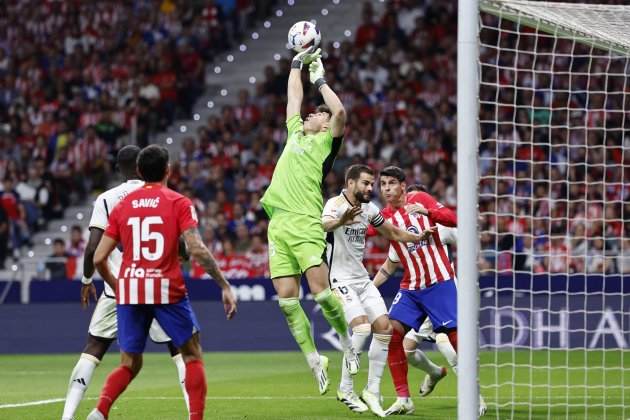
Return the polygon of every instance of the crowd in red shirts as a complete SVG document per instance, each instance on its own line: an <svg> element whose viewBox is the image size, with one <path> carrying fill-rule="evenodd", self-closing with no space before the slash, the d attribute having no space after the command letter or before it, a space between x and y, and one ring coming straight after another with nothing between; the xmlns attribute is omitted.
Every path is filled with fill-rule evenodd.
<svg viewBox="0 0 630 420"><path fill-rule="evenodd" d="M5 0L0 9L0 178L2 182L0 214L0 265L4 265L6 253L11 250L18 254L21 247L31 245L32 232L44 227L47 221L61 216L69 204L84 202L89 192L106 188L112 174L112 157L119 146L120 138L132 132L141 147L148 143L150 135L164 129L177 117L191 118L194 101L203 90L205 66L218 53L236 45L254 21L270 14L272 5L278 0L209 0L194 2L171 0L93 0Z"/></svg>
<svg viewBox="0 0 630 420"><path fill-rule="evenodd" d="M630 273L630 221L628 153L624 155L620 126L630 127L623 113L604 112L600 103L588 105L584 96L576 95L571 124L578 127L586 119L588 126L570 132L570 146L563 147L561 132L551 137L544 131L545 111L531 105L531 96L515 96L506 87L515 83L515 73L503 72L496 89L482 87L481 119L491 121L496 117L511 124L482 124L480 154L480 229L481 249L479 264L482 272L509 271L567 273ZM353 163L367 163L377 170L392 163L406 169L409 183L424 183L433 195L448 207L456 208L455 170L456 124L456 8L454 2L389 1L383 14L376 16L369 4L363 4L362 23L346 41L326 44L324 63L328 81L341 98L349 114L345 143L323 188L325 198L337 194L341 187L344 168ZM290 62L288 57L265 69L265 79L257 85L255 95L242 91L236 104L222 108L221 116L211 116L204 127L185 141L172 184L196 197L208 243L212 244L223 266L235 273L247 271L246 251L238 252L238 225L252 236L264 238L267 220L259 204L262 189L270 182L274 163L285 141L286 80ZM373 274L386 257L388 245L381 237L369 238L365 263ZM623 92L622 78L602 78L592 81L591 92ZM306 80L305 112L313 109L321 100ZM548 88L534 98L548 108L554 121L566 115L550 107ZM621 95L609 95L608 109L620 109ZM587 72L588 60L574 60L574 72ZM490 62L496 50L483 48L483 60ZM537 62L543 74L549 55ZM512 56L508 54L501 63L507 67ZM571 52L566 45L559 45L560 51ZM527 126L536 126L533 137ZM531 68L531 61L519 64ZM492 104L498 103L498 115Z"/></svg>
<svg viewBox="0 0 630 420"><path fill-rule="evenodd" d="M622 95L607 95L608 102L587 102L584 95L575 95L568 116L556 111L549 78L544 74L551 54L533 64L529 55L519 64L533 70L529 77L517 77L511 71L481 73L488 83L481 88L481 120L493 121L496 116L510 124L482 123L480 153L481 270L518 270L528 272L630 273L630 247L629 162L619 127L630 127L625 114L605 111L618 108ZM368 3L362 4L362 23L345 40L324 43L326 77L349 111L344 145L323 187L325 199L341 190L344 167L354 163L367 163L377 170L390 164L405 168L409 183L422 183L445 205L455 209L456 85L457 15L455 2L391 0L379 16ZM46 156L43 171L51 171L51 149L57 157L55 183L76 181L72 158L51 147L50 137L36 135L29 113L36 111L38 130L53 134L55 145L65 142L86 142L92 126L98 139L107 143L116 127L127 129L117 107L103 113L99 103L131 97L121 109L137 112L139 136L161 128L173 114L173 98L177 97L176 109L185 109L188 91L172 84L167 61L155 57L211 52L225 45L191 42L177 42L181 39L212 39L213 29L199 35L198 28L223 28L224 21L208 11L190 16L194 25L182 27L176 36L169 32L188 16L177 1L136 2L124 19L137 19L137 24L113 57L111 68L99 70L99 55L72 53L60 66L72 70L64 80L83 80L78 88L61 81L53 96L14 94L26 98L18 122L33 138L32 157ZM198 210L203 236L225 270L235 277L267 274L265 244L267 220L259 202L285 140L286 83L290 65L290 55L267 67L254 92L241 91L237 103L225 107L182 143L182 151L173 166L172 187L192 198ZM38 79L42 65L24 60L18 78L4 78L0 93L0 103L23 86L42 86ZM130 56L138 57L136 65L129 67L138 86L114 97L108 90L111 85L94 81L110 80L126 67ZM369 239L366 263L373 273L385 257L388 244L379 237ZM76 16L96 17L110 9L122 11L107 19L125 15L119 2L104 2L98 7L78 7ZM82 32L90 18L74 19L80 34L65 36L106 48L110 41ZM609 78L606 86L598 78L590 88L592 92L624 92L618 78ZM322 99L310 85L304 71L305 111L311 111ZM562 69L578 73L588 71L589 59L555 63ZM74 119L47 120L45 110L55 106L55 100L62 104L55 115L81 110ZM544 129L548 122L562 119L577 128L569 133ZM537 82L549 84L534 95L523 94L535 69ZM179 69L176 80L193 81L194 58L186 70ZM484 46L481 60L491 62L496 50ZM149 13L140 6L145 3L160 4L161 10ZM502 67L513 66L509 53L501 61ZM497 40L490 34L481 35L488 46ZM58 60L43 60L51 70L60 64ZM563 89L567 80L556 77L554 86ZM0 168L10 174L12 164L8 160ZM49 2L51 8L73 2ZM561 42L557 51L571 53ZM99 182L89 176L90 189ZM603 99L593 94L589 98L599 101ZM0 73L6 59L0 58ZM193 265L193 275L201 271ZM103 119L106 129L98 128Z"/></svg>

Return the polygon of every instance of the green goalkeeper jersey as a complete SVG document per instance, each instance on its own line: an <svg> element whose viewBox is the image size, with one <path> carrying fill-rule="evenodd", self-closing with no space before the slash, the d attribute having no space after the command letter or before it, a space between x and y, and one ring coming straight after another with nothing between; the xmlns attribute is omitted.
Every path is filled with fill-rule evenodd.
<svg viewBox="0 0 630 420"><path fill-rule="evenodd" d="M330 130L313 134L305 134L301 117L298 113L287 120L288 139L275 168L271 183L261 200L263 207L271 219L275 208L320 219L323 209L322 186L323 180L331 169L342 142L342 137L334 138Z"/></svg>

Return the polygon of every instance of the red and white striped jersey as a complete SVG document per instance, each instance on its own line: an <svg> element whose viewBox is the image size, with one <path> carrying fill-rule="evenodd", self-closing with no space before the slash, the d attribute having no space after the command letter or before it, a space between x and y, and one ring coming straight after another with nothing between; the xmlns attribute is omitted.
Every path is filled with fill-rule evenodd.
<svg viewBox="0 0 630 420"><path fill-rule="evenodd" d="M105 234L120 243L123 248L122 264L118 276L116 295L118 304L170 304L179 302L187 293L178 257L180 235L186 230L197 226L198 222L194 207L188 198L159 184L150 183L129 193L112 211Z"/></svg>
<svg viewBox="0 0 630 420"><path fill-rule="evenodd" d="M448 256L447 248L440 238L440 234L437 230L428 240L417 243L405 243L390 241L389 258L395 262L402 262L404 269L404 274L400 285L401 289L413 290L424 289L436 283L456 279L452 264ZM419 203L423 205L429 211L429 216L418 214L407 214L404 208L395 209L390 206L386 207L382 213L391 223L401 229L415 233L419 233L439 223L446 226L452 227L456 226L456 218L453 211L444 207L429 195L422 192L407 194L406 200L407 204Z"/></svg>

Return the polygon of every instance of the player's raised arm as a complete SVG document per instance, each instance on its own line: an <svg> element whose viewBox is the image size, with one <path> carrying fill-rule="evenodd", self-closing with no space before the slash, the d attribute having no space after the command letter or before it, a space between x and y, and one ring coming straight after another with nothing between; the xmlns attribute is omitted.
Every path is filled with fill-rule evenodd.
<svg viewBox="0 0 630 420"><path fill-rule="evenodd" d="M324 67L321 58L317 58L309 65L309 76L310 80L321 93L325 103L331 111L331 116L330 127L333 138L341 137L344 133L346 120L346 112L342 102L334 91L330 87L327 83L324 77Z"/></svg>
<svg viewBox="0 0 630 420"><path fill-rule="evenodd" d="M437 226L430 227L419 234L412 233L405 230L400 229L389 222L385 221L384 223L376 227L375 227L378 232L387 239L399 242L412 242L416 243L427 239L437 230Z"/></svg>
<svg viewBox="0 0 630 420"><path fill-rule="evenodd" d="M374 286L378 287L387 281L396 270L400 264L392 260L388 257L379 270L375 276L373 280Z"/></svg>
<svg viewBox="0 0 630 420"><path fill-rule="evenodd" d="M222 290L222 298L226 315L229 320L236 314L237 310L236 300L231 290L231 286L225 278L219 268L213 256L201 239L198 229L195 227L185 230L183 234L188 252L197 263L199 263L212 278Z"/></svg>
<svg viewBox="0 0 630 420"><path fill-rule="evenodd" d="M313 51L313 49L309 49L306 51L296 54L293 59L291 64L291 68L288 80L286 116L287 120L300 112L303 99L303 86L301 78L301 70L304 64L309 64L313 59L313 57L319 57L320 50Z"/></svg>
<svg viewBox="0 0 630 420"><path fill-rule="evenodd" d="M94 254L93 262L97 270L106 283L114 290L116 290L116 279L111 272L107 263L109 255L110 255L117 245L118 241L107 235L103 235Z"/></svg>

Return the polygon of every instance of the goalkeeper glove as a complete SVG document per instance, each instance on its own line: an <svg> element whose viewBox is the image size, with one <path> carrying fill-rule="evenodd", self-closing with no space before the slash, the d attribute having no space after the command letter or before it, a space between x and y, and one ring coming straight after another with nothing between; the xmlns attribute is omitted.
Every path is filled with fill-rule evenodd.
<svg viewBox="0 0 630 420"><path fill-rule="evenodd" d="M318 90L322 85L326 84L326 80L324 78L324 67L321 58L316 58L318 59L310 63L309 70L309 76L311 83L313 83Z"/></svg>
<svg viewBox="0 0 630 420"><path fill-rule="evenodd" d="M308 65L308 64L320 58L321 56L321 49L314 49L314 47L310 47L310 48L302 52L295 55L292 61L291 68L296 68L301 70L304 63Z"/></svg>

